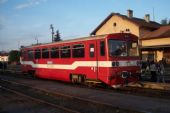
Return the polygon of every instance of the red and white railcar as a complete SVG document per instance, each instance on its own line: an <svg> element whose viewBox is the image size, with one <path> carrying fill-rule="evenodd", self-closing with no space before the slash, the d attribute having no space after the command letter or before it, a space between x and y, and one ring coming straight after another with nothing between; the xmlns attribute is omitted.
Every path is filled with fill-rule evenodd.
<svg viewBox="0 0 170 113"><path fill-rule="evenodd" d="M138 81L140 72L139 63L139 58L137 37L131 34L127 33L119 33L115 34L110 34L106 35L94 36L82 38L63 41L51 43L36 45L21 48L21 58L22 70L23 72L32 73L36 76L42 78L58 80L70 82L99 83L104 83L110 86L114 87L121 86L125 84Z"/></svg>

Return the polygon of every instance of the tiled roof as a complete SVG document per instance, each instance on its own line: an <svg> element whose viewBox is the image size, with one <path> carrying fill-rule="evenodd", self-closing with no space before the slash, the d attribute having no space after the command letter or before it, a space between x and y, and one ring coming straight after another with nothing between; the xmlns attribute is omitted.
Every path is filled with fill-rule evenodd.
<svg viewBox="0 0 170 113"><path fill-rule="evenodd" d="M170 25L165 25L167 26L162 26L158 29L152 32L147 34L143 37L140 39L146 39L159 38L165 38L170 37Z"/></svg>
<svg viewBox="0 0 170 113"><path fill-rule="evenodd" d="M105 20L100 23L102 24L98 24L100 25L92 31L91 34L91 35L95 35L95 34L97 31L98 30L113 16L115 16L115 15L120 17L124 19L126 19L132 22L138 26L141 27L145 27L153 29L158 29L160 26L160 24L156 22L153 21L147 22L143 19L138 18L134 17L130 18L125 15L124 15L117 13L111 13Z"/></svg>

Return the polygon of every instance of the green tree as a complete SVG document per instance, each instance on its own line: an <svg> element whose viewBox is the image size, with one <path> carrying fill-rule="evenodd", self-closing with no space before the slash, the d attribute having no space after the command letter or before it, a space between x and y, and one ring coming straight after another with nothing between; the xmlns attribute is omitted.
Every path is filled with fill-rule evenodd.
<svg viewBox="0 0 170 113"><path fill-rule="evenodd" d="M13 51L10 51L8 59L10 63L11 61L11 63L14 62L18 63L20 59L20 52L16 50L11 50Z"/></svg>
<svg viewBox="0 0 170 113"><path fill-rule="evenodd" d="M60 41L61 41L61 37L59 31L60 30L57 30L55 36L54 40L55 42Z"/></svg>

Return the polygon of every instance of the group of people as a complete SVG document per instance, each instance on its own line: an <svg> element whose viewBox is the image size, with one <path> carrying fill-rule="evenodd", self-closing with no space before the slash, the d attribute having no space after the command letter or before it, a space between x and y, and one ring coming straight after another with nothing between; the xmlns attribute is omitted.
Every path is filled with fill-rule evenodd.
<svg viewBox="0 0 170 113"><path fill-rule="evenodd" d="M142 74L145 74L146 71L149 71L151 75L151 78L150 78L152 82L161 82L165 83L164 75L165 73L164 65L162 60L158 61L160 62L148 61L145 65L144 63L141 67L142 71Z"/></svg>

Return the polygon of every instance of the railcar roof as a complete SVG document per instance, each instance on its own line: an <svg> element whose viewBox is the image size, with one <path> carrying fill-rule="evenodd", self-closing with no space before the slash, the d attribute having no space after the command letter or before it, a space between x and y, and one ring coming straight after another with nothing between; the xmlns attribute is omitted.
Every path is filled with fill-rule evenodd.
<svg viewBox="0 0 170 113"><path fill-rule="evenodd" d="M56 42L45 43L32 45L28 46L24 46L24 47L20 49L29 48L33 48L45 46L51 46L57 44L64 44L74 42L78 42L90 40L102 39L109 35L114 35L112 34L105 34L103 35L99 35L84 37L78 38L65 40ZM122 33L117 33L113 33L118 35L121 34L122 36ZM130 35L128 34L130 33L123 33L123 34L127 34ZM134 34L130 34L131 35L132 35Z"/></svg>
<svg viewBox="0 0 170 113"><path fill-rule="evenodd" d="M84 37L72 39L65 40L56 42L45 43L33 45L28 46L24 46L24 48L27 48L38 47L50 45L61 44L73 42L82 41L90 40L101 39L105 37L107 35L105 34L106 35L102 35L94 36Z"/></svg>

